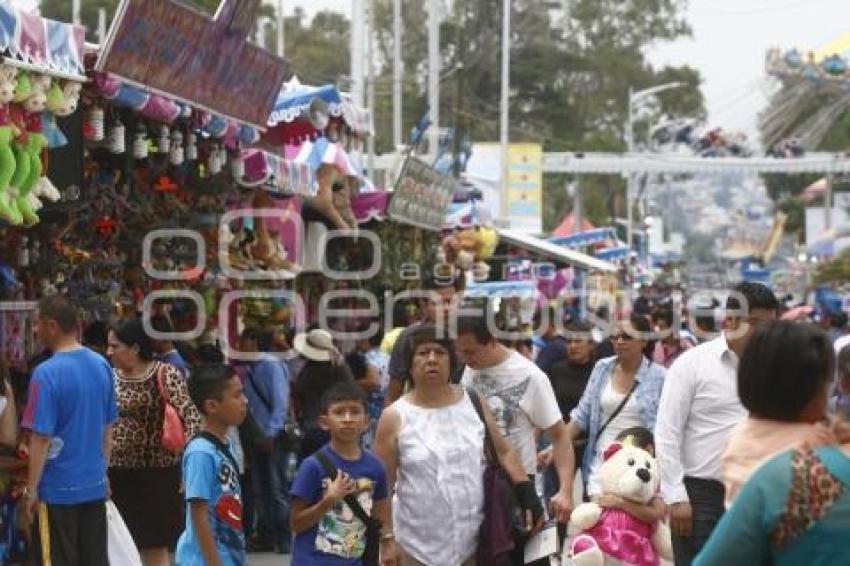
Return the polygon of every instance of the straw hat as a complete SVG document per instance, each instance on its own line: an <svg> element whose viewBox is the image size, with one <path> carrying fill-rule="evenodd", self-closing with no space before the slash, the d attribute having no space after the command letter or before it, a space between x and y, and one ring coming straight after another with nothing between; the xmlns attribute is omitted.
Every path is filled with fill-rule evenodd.
<svg viewBox="0 0 850 566"><path fill-rule="evenodd" d="M293 345L296 351L308 358L315 361L330 361L339 355L334 343L331 334L325 330L321 329L314 329L309 332L296 335Z"/></svg>

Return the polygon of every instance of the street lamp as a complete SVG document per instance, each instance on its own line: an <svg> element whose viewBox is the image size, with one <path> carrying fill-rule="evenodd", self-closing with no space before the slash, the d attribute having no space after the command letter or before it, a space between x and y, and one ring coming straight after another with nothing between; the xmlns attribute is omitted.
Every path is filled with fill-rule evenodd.
<svg viewBox="0 0 850 566"><path fill-rule="evenodd" d="M635 150L633 126L635 120L634 114L638 105L648 100L654 95L664 91L683 86L685 83L676 81L652 87L639 91L634 91L630 86L629 90L627 120L625 126L625 139L627 146L627 152L631 153ZM627 243L630 251L633 243L633 209L632 204L633 194L634 174L629 172L627 182L627 193L626 197L627 211Z"/></svg>

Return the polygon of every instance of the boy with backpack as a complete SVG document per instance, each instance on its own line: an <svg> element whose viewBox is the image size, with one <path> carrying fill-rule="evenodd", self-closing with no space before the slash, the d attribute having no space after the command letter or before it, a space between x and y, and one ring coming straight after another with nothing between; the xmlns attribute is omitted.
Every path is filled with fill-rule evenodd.
<svg viewBox="0 0 850 566"><path fill-rule="evenodd" d="M237 426L244 420L247 410L247 400L243 392L241 379L229 368L220 363L196 369L189 384L190 396L204 417L202 432L190 441L183 456L183 476L187 506L185 531L179 539L176 551L176 563L182 566L241 566L247 564L242 522L242 503L239 476L239 467L228 442L228 428Z"/></svg>
<svg viewBox="0 0 850 566"><path fill-rule="evenodd" d="M291 528L296 535L291 563L305 566L334 564L352 566L377 564L379 541L392 538L392 530L389 524L390 502L388 497L387 480L383 465L372 453L360 447L361 436L369 424L366 398L361 389L352 382L342 382L331 387L322 398L320 424L330 435L330 442L301 463L291 489L292 501Z"/></svg>

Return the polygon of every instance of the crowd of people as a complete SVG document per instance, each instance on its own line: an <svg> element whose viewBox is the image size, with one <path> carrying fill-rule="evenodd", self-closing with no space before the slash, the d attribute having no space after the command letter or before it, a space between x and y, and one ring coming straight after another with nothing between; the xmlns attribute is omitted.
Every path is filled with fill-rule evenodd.
<svg viewBox="0 0 850 566"><path fill-rule="evenodd" d="M239 339L239 359L228 359L214 343L193 348L150 337L140 317L80 328L77 309L60 296L40 301L37 334L45 349L33 362L29 383L7 379L0 403L0 443L8 448L0 467L19 481L17 534L4 544L6 562L87 566L108 565L107 499L118 509L145 566L177 565L247 565L251 551L289 553L294 565L359 564L456 566L478 564L524 564L525 542L555 522L568 556L571 512L583 501L625 513L636 524L669 523L675 564L840 564L850 550L850 346L810 323L776 320L780 304L768 287L742 282L727 299L722 327L713 337L682 327L670 301L642 301L608 326L586 320L567 320L555 307L540 308L533 330L491 328L491 302L465 303L460 289L429 281L419 321L344 344L326 329L243 329ZM660 491L640 503L610 492L600 470L622 442L635 443L659 463ZM613 534L598 541L603 552L628 564L635 551ZM158 314L149 323L166 336L172 329L171 320ZM640 564L659 562L651 549L643 549ZM641 482L650 482L650 471L637 470ZM376 321L363 321L361 336Z"/></svg>

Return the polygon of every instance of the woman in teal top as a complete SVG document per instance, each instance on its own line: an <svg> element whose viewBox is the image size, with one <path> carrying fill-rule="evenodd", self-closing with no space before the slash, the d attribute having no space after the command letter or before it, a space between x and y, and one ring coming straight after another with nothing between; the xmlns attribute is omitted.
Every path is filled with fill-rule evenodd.
<svg viewBox="0 0 850 566"><path fill-rule="evenodd" d="M814 449L806 447L782 453L761 466L744 486L732 506L725 514L695 562L694 566L754 566L766 564L781 565L830 566L850 563L850 441L843 444L819 447Z"/></svg>

